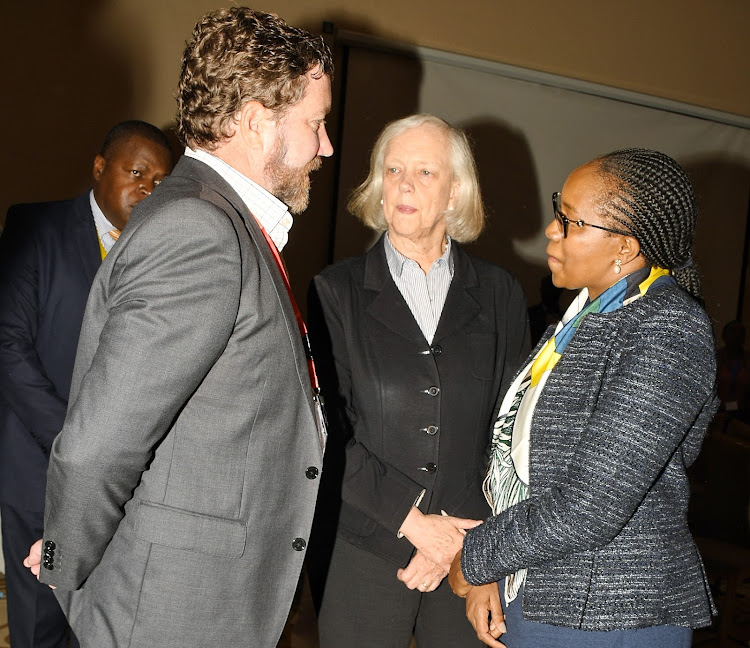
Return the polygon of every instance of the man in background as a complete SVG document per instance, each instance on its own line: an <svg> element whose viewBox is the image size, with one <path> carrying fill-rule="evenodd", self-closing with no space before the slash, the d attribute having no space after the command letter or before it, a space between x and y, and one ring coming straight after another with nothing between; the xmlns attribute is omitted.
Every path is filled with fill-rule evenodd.
<svg viewBox="0 0 750 648"><path fill-rule="evenodd" d="M53 440L63 427L76 349L87 297L96 271L130 216L133 206L145 198L172 168L168 139L158 128L142 121L126 121L111 129L93 163L93 189L72 200L16 205L9 209L5 229L0 239L0 504L3 550L5 559L9 631L12 648L64 647L67 622L50 588L40 584L22 565L29 546L42 534L47 464Z"/></svg>
<svg viewBox="0 0 750 648"><path fill-rule="evenodd" d="M324 125L331 101L332 56L321 38L290 26L272 15L233 6L201 18L185 50L178 90L178 130L187 150L172 173L134 213L127 229L97 274L85 314L65 427L53 446L49 472L43 545L35 544L26 562L55 591L84 648L136 648L275 647L287 617L304 558L316 499L325 438L316 383L280 256L293 216L307 208L310 175L333 150Z"/></svg>

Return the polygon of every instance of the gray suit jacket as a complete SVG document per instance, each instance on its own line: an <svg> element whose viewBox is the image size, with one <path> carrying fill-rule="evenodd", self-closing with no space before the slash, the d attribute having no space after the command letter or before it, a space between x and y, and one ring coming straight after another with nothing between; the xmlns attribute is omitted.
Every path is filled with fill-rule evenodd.
<svg viewBox="0 0 750 648"><path fill-rule="evenodd" d="M587 315L552 372L535 408L531 426L529 498L466 533L461 566L468 581L476 584L496 581L524 566L529 568L523 599L523 617L532 621L596 631L666 625L698 627L710 624L713 606L702 563L687 526L689 486L685 470L697 457L708 425L718 406L715 387L716 368L711 324L704 310L676 284L650 290L644 297L611 313Z"/></svg>
<svg viewBox="0 0 750 648"><path fill-rule="evenodd" d="M280 274L261 231L235 192L210 167L185 157L150 197L135 209L130 222L95 278L84 318L65 425L53 447L48 478L44 541L49 550L41 579L58 587L59 597L83 648L138 647L275 646L286 618L302 564L311 523L322 458L305 355L295 316Z"/></svg>

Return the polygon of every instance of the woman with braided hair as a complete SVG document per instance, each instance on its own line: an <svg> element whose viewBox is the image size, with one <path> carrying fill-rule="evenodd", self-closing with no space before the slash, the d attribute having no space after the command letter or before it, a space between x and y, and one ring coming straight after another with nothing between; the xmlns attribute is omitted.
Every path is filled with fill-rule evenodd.
<svg viewBox="0 0 750 648"><path fill-rule="evenodd" d="M703 309L699 276L691 255L697 214L692 186L676 161L657 151L630 149L607 154L575 170L553 198L554 218L546 229L548 262L555 286L581 290L559 324L549 329L504 397L493 430L492 452L484 491L495 515L467 533L450 571L453 590L467 599L467 616L486 645L512 648L581 647L689 648L693 628L709 625L714 609L703 566L686 521L689 490L686 469L697 456L708 425L717 408L714 345L709 319Z"/></svg>

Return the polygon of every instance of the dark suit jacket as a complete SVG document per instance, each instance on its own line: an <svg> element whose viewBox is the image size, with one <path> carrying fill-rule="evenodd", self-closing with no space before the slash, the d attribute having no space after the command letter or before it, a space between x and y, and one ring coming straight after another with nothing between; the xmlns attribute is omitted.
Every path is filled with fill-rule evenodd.
<svg viewBox="0 0 750 648"><path fill-rule="evenodd" d="M63 425L78 339L86 301L93 278L102 260L87 191L74 200L17 205L10 208L0 244L0 501L22 509L43 513L48 456L53 441Z"/></svg>
<svg viewBox="0 0 750 648"><path fill-rule="evenodd" d="M420 506L421 511L483 519L491 513L482 493L490 428L499 392L510 380L528 349L526 300L517 281L503 269L467 255L454 243L454 274L434 339L429 345L390 274L382 239L366 255L333 265L315 278L310 303L313 350L321 377L331 425L327 481L337 473L336 456L346 442L338 533L351 542L402 566L408 561L413 548L406 539L397 539L397 531L422 489L427 490ZM327 483L324 496L331 498Z"/></svg>
<svg viewBox="0 0 750 648"><path fill-rule="evenodd" d="M184 156L148 199L136 206L127 227L95 277L84 317L65 426L53 445L48 476L44 539L54 544L40 578L53 585L83 647L126 646L133 648L204 648L208 646L275 646L283 628L298 581L313 516L322 459L307 360L295 315L282 277L261 231L239 196L214 170L198 161Z"/></svg>

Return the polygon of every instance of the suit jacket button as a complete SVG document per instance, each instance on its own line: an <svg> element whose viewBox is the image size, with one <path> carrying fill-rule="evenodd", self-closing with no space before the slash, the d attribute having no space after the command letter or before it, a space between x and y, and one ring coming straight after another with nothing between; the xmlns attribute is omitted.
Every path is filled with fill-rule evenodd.
<svg viewBox="0 0 750 648"><path fill-rule="evenodd" d="M420 471L423 471L429 473L427 474L432 474L436 472L437 467L435 463L431 462L429 462L424 466L419 468Z"/></svg>
<svg viewBox="0 0 750 648"><path fill-rule="evenodd" d="M52 549L53 551L56 547L56 545L53 541L49 540L44 543L45 548Z"/></svg>
<svg viewBox="0 0 750 648"><path fill-rule="evenodd" d="M301 551L305 549L306 545L306 543L304 539L300 538L297 538L293 541L292 546L295 551Z"/></svg>
<svg viewBox="0 0 750 648"><path fill-rule="evenodd" d="M311 466L306 469L305 474L307 478L311 480L316 479L319 473L319 472L318 468L314 466Z"/></svg>
<svg viewBox="0 0 750 648"><path fill-rule="evenodd" d="M431 351L433 355L438 356L442 353L442 349L440 345L435 345L431 347Z"/></svg>
<svg viewBox="0 0 750 648"><path fill-rule="evenodd" d="M43 563L44 568L48 570L52 570L54 569L52 561L47 561L46 559Z"/></svg>
<svg viewBox="0 0 750 648"><path fill-rule="evenodd" d="M438 431L439 430L438 426L432 425L429 426L421 429L421 432L423 432L429 435L435 435Z"/></svg>
<svg viewBox="0 0 750 648"><path fill-rule="evenodd" d="M431 396L437 396L440 392L440 388L436 386L430 386L425 392Z"/></svg>

